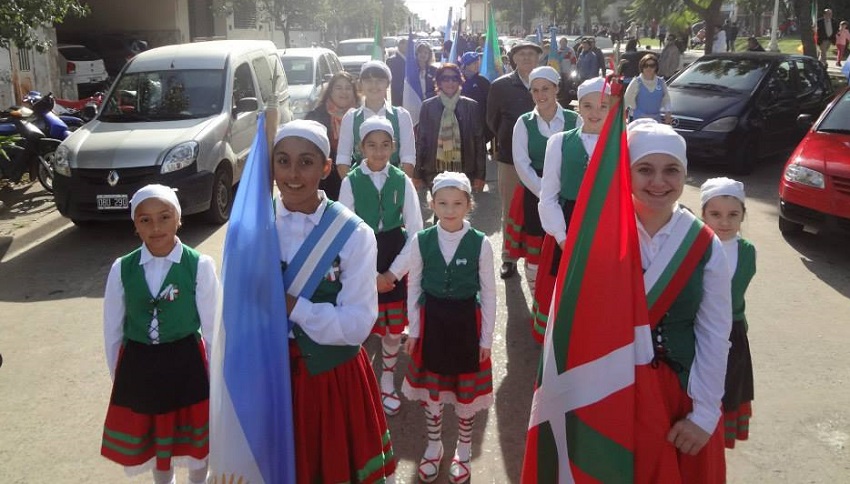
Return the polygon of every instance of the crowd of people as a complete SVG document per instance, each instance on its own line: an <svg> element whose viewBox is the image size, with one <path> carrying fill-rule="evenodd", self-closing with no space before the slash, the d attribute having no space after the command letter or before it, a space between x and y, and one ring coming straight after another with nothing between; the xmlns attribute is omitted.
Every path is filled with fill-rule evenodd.
<svg viewBox="0 0 850 484"><path fill-rule="evenodd" d="M474 49L461 54L458 61L434 65L431 48L415 47L424 99L418 114L403 108L404 48L393 59L365 62L357 79L342 71L331 78L318 107L304 120L288 122L271 137L269 164L278 193L272 196L283 271L320 271L324 276L313 295L286 294L286 311L293 325L290 338L298 482L393 482L396 464L386 418L399 414L405 398L423 408L428 436L417 467L419 480L430 483L439 477L445 449L442 432L445 404L453 405L459 429L448 473L451 483L467 482L472 474L472 437L475 415L494 404L492 368L503 363L492 355L497 309L496 277L515 278L522 258L526 283L534 297L528 332L541 343L552 322L555 281L581 184L614 100L604 63L588 38L577 55L567 44L559 45L558 69L540 63L546 49L532 42L518 42L507 55L513 70L491 82L479 74L481 57ZM747 437L754 390L743 295L755 271L755 248L739 234L746 210L743 184L726 178L711 179L701 187L701 219L679 204L687 171L686 141L670 127L670 99L661 76L673 68L662 54L642 53L624 98L633 122L627 127L632 188L643 269L662 271L681 250L693 252L696 263L670 286L672 306L655 327L652 344L659 362L653 374L661 387L670 424L668 440L678 454L678 474L683 482L724 482L724 449ZM171 188L154 184L138 191L131 201L131 215L142 246L115 261L108 277L104 306L104 333L109 369L114 381L104 430L102 454L134 474L151 468L156 483L174 482L174 464L189 463L191 482L204 482L207 473L209 380L208 371L219 285L213 260L183 244L176 234L181 224L179 201ZM498 248L467 220L478 193L486 189L488 145L496 162L503 242ZM565 68L580 70L576 112L562 102ZM354 229L333 234L341 243L314 248L312 233L350 223ZM372 333L380 340L380 367L377 379L362 345ZM410 354L409 367L398 368L400 351ZM301 257L304 250L331 252L325 257ZM686 234L697 234L703 245L691 245ZM405 373L400 393L394 383L398 372ZM329 267L314 267L318 260L330 260ZM496 266L495 250L501 251L501 266ZM632 25L622 35L634 36Z"/></svg>

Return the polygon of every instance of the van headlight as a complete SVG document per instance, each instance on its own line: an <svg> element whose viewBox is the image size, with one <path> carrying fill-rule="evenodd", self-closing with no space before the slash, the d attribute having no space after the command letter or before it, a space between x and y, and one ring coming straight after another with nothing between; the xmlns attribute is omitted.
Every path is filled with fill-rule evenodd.
<svg viewBox="0 0 850 484"><path fill-rule="evenodd" d="M710 123L703 128L701 131L726 133L734 130L738 122L738 118L733 116L728 117L724 117L716 120Z"/></svg>
<svg viewBox="0 0 850 484"><path fill-rule="evenodd" d="M824 177L822 173L796 163L790 163L786 169L784 175L784 179L789 182L797 183L821 189L825 188Z"/></svg>
<svg viewBox="0 0 850 484"><path fill-rule="evenodd" d="M70 161L70 149L65 146L61 145L55 151L53 162L54 164L54 173L64 176L69 177L71 176Z"/></svg>
<svg viewBox="0 0 850 484"><path fill-rule="evenodd" d="M196 160L198 155L199 147L198 143L194 141L188 141L177 145L168 152L163 160L161 174L169 173L183 169L193 164Z"/></svg>

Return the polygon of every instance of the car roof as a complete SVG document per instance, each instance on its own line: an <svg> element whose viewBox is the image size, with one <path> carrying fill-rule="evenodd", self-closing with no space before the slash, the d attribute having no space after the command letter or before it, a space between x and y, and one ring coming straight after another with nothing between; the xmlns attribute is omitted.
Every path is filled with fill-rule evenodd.
<svg viewBox="0 0 850 484"><path fill-rule="evenodd" d="M292 48L278 49L277 51L279 55L287 57L317 57L323 54L334 53L331 50L320 47L304 47L302 48Z"/></svg>
<svg viewBox="0 0 850 484"><path fill-rule="evenodd" d="M356 39L347 39L339 42L339 44L353 43L374 42L374 38L358 38Z"/></svg>
<svg viewBox="0 0 850 484"><path fill-rule="evenodd" d="M244 40L222 40L169 45L152 49L142 52L133 58L126 72L139 72L170 69L220 69L224 67L228 59L234 55L242 55L260 50L267 50L275 53L277 49L271 41Z"/></svg>
<svg viewBox="0 0 850 484"><path fill-rule="evenodd" d="M777 52L725 52L723 53L717 53L707 54L701 57L701 59L712 58L750 59L759 60L795 59L808 59L812 60L812 58L801 54L796 54Z"/></svg>

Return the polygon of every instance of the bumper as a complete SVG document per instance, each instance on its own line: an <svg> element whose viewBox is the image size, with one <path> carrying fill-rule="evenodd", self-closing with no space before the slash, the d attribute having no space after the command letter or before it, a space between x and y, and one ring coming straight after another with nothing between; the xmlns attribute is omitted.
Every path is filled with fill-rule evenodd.
<svg viewBox="0 0 850 484"><path fill-rule="evenodd" d="M781 217L790 221L810 227L819 232L825 231L830 232L840 232L850 234L850 219L825 213L792 203L784 199L780 198L779 203Z"/></svg>
<svg viewBox="0 0 850 484"><path fill-rule="evenodd" d="M71 177L56 175L54 179L54 199L59 212L65 217L79 221L87 221L128 220L130 209L121 209L99 210L97 206L97 195L127 195L129 200L138 189L148 184L158 183L175 188L181 205L182 214L186 215L206 211L210 205L214 175L212 172L196 172L193 167L167 174L159 174L160 166L151 167L120 169L115 170L118 174L118 183L114 186L109 185L107 178L112 170L106 169L88 169L84 170L74 169Z"/></svg>
<svg viewBox="0 0 850 484"><path fill-rule="evenodd" d="M728 163L733 161L735 155L740 147L737 137L730 133L726 133L676 130L678 133L683 136L687 144L687 153L688 159L693 159L713 162L714 163Z"/></svg>

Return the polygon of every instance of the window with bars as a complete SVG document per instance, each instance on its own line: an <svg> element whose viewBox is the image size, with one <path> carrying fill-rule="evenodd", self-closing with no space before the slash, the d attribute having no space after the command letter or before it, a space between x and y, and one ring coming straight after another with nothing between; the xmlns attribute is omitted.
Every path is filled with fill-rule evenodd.
<svg viewBox="0 0 850 484"><path fill-rule="evenodd" d="M234 18L234 28L239 29L257 29L257 13L256 9L246 8L239 8L234 10L233 14Z"/></svg>
<svg viewBox="0 0 850 484"><path fill-rule="evenodd" d="M18 49L17 51L19 67L19 71L31 71L31 65L30 54L28 49Z"/></svg>

